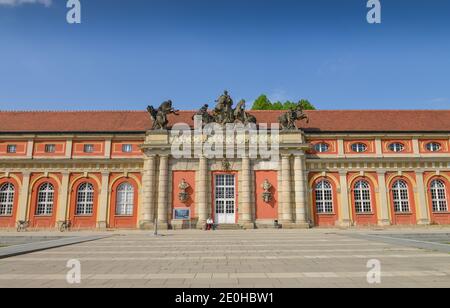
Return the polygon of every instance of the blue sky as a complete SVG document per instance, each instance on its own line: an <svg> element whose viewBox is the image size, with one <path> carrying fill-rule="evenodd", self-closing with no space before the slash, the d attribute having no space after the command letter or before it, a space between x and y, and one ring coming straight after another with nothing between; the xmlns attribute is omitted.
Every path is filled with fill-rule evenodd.
<svg viewBox="0 0 450 308"><path fill-rule="evenodd" d="M10 5L21 0L0 0L0 109L33 110L144 109L147 104L157 105L165 99L172 99L178 109L196 109L205 103L212 103L224 89L228 89L236 100L243 98L250 102L263 93L274 99L308 99L321 109L450 109L450 0L382 0L382 25L370 25L366 22L367 0L82 0L82 25L69 25L66 21L66 0L31 0L32 4Z"/></svg>

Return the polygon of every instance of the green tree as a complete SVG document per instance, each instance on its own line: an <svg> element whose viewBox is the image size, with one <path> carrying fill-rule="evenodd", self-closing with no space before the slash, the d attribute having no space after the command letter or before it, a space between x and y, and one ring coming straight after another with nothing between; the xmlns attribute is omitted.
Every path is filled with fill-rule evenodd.
<svg viewBox="0 0 450 308"><path fill-rule="evenodd" d="M283 102L278 101L273 103L269 100L267 96L263 94L256 99L253 105L252 110L288 110L292 108L293 109L297 108L298 104L302 106L303 110L316 110L315 106L308 101L309 100L303 99L301 100L296 103L291 101L287 101Z"/></svg>
<svg viewBox="0 0 450 308"><path fill-rule="evenodd" d="M272 106L272 104L266 95L262 94L264 95L259 96L255 101L252 108L254 110L271 110Z"/></svg>
<svg viewBox="0 0 450 308"><path fill-rule="evenodd" d="M301 105L303 110L316 110L315 106L308 101L309 100L303 99L297 103Z"/></svg>

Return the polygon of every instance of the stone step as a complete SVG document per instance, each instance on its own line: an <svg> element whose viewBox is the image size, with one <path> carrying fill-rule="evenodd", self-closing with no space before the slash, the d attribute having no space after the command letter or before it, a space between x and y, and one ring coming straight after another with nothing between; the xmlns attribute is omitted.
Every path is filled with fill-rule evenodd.
<svg viewBox="0 0 450 308"><path fill-rule="evenodd" d="M217 230L240 230L243 228L238 224L219 224L221 225L217 225Z"/></svg>

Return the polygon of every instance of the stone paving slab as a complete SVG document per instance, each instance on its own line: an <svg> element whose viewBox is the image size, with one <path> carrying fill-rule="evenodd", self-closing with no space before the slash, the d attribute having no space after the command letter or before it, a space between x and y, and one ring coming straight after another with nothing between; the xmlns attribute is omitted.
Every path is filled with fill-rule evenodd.
<svg viewBox="0 0 450 308"><path fill-rule="evenodd" d="M4 247L0 249L0 259L9 258L9 257L21 255L44 250L54 248L92 241L104 238L108 236L94 235L93 236L75 237L69 237L49 240L47 241L33 241L29 243L23 244Z"/></svg>
<svg viewBox="0 0 450 308"><path fill-rule="evenodd" d="M373 232L329 230L257 230L205 232L189 231L165 231L163 237L154 237L144 232L130 232L94 241L46 250L0 260L0 287L94 287L105 288L134 287L157 288L210 288L214 287L245 288L328 287L450 287L450 254L416 247L352 236L348 234L369 234ZM68 259L78 259L81 263L82 282L78 285L68 284L66 280L68 270L66 266ZM381 285L372 285L367 283L367 262L371 259L378 259L381 264ZM412 234L413 230L403 233ZM443 233L450 231L443 229Z"/></svg>
<svg viewBox="0 0 450 308"><path fill-rule="evenodd" d="M366 239L372 241L379 241L384 242L390 244L398 245L407 246L430 250L438 251L446 253L450 253L450 233L428 233L426 234L350 234L351 237Z"/></svg>

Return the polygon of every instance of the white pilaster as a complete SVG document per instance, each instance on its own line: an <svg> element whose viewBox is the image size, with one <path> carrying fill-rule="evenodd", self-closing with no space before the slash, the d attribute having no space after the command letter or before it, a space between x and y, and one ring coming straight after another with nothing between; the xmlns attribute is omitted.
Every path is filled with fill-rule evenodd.
<svg viewBox="0 0 450 308"><path fill-rule="evenodd" d="M387 173L383 170L379 170L378 172L377 170L378 182L378 190L380 205L379 203L380 211L380 216L378 220L378 224L381 226L386 226L391 224L390 221L389 211L388 198L388 191L386 185L386 180L385 173Z"/></svg>
<svg viewBox="0 0 450 308"><path fill-rule="evenodd" d="M426 197L426 195L427 189L425 184L424 183L424 172L421 170L417 170L416 173L417 190L418 196L418 204L417 223L421 225L429 225L430 223L430 218L428 212Z"/></svg>
<svg viewBox="0 0 450 308"><path fill-rule="evenodd" d="M142 200L143 204L141 206L140 220L139 224L141 229L150 229L154 226L155 210L155 204L154 200L155 196L155 171L156 155L151 155L145 158L144 165L143 176L142 180L143 188L143 196Z"/></svg>
<svg viewBox="0 0 450 308"><path fill-rule="evenodd" d="M109 179L110 173L108 172L102 172L100 197L99 198L99 203L97 217L97 228L101 229L105 229L107 226L108 203L109 197Z"/></svg>
<svg viewBox="0 0 450 308"><path fill-rule="evenodd" d="M168 229L168 179L169 181L168 172L168 167L169 155L161 155L160 158L158 188L158 227L162 229Z"/></svg>
<svg viewBox="0 0 450 308"><path fill-rule="evenodd" d="M351 222L349 204L349 191L347 181L347 171L339 171L340 179L340 190L341 188L340 195L340 213L339 222L341 226L351 226Z"/></svg>

